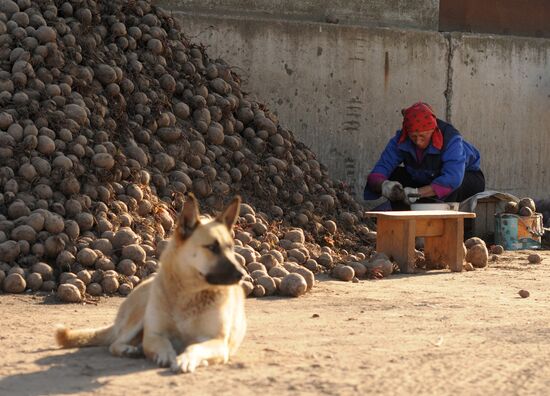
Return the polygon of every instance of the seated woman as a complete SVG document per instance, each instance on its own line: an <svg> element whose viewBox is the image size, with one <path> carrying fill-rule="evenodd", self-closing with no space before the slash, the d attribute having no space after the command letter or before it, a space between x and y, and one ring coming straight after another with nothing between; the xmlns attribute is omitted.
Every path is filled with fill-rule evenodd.
<svg viewBox="0 0 550 396"><path fill-rule="evenodd" d="M474 146L463 139L459 132L450 124L436 118L431 106L425 103L419 102L403 110L403 127L391 138L375 166L368 176L364 194L364 200L378 199L381 195L390 200L393 210L406 210L418 199L433 197L441 201L460 202L477 193L485 190L485 179L480 167L480 153Z"/></svg>

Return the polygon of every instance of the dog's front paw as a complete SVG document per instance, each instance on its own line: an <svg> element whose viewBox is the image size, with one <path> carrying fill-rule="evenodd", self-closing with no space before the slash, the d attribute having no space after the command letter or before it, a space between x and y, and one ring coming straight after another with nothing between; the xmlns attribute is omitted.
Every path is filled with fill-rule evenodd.
<svg viewBox="0 0 550 396"><path fill-rule="evenodd" d="M187 373L194 372L197 367L202 366L207 366L209 361L201 359L198 357L193 355L192 353L185 352L178 356L174 364L171 365L171 370L176 373Z"/></svg>
<svg viewBox="0 0 550 396"><path fill-rule="evenodd" d="M177 359L176 354L172 351L163 351L155 354L153 360L158 366L163 367L173 367L176 363Z"/></svg>

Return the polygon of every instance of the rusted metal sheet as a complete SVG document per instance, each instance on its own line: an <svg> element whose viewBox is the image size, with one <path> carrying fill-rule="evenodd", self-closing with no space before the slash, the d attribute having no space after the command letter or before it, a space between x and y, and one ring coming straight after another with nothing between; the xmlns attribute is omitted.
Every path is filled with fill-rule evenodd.
<svg viewBox="0 0 550 396"><path fill-rule="evenodd" d="M538 37L550 37L550 0L464 0L440 0L439 31L460 31Z"/></svg>

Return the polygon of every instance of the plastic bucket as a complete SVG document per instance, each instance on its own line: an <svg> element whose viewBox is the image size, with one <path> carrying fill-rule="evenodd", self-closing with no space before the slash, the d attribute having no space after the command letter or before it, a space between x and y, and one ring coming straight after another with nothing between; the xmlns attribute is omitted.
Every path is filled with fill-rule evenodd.
<svg viewBox="0 0 550 396"><path fill-rule="evenodd" d="M529 217L525 217L513 214L500 213L495 215L495 244L499 244L503 246L505 250L537 249L541 248L541 237L544 231L542 219L542 214L536 213Z"/></svg>

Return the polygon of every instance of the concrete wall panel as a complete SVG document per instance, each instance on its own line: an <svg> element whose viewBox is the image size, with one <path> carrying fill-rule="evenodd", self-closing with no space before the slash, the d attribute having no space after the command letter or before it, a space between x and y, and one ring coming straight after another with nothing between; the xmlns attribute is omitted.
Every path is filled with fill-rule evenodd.
<svg viewBox="0 0 550 396"><path fill-rule="evenodd" d="M414 28L428 30L437 30L439 21L439 0L340 0L336 1L316 0L303 0L299 1L291 0L162 0L155 2L166 8L177 11L217 13L223 15L253 15L272 18L293 19L308 21L324 22L328 17L338 19L341 24L356 24L380 27L385 26L394 26L402 28Z"/></svg>
<svg viewBox="0 0 550 396"><path fill-rule="evenodd" d="M542 198L550 196L550 111L550 76L548 72L550 63L550 40L500 36L467 35L454 37L455 47L452 58L452 91L451 102L452 120L467 139L475 143L483 155L482 165L486 171L486 178L489 187L521 196L529 195Z"/></svg>

